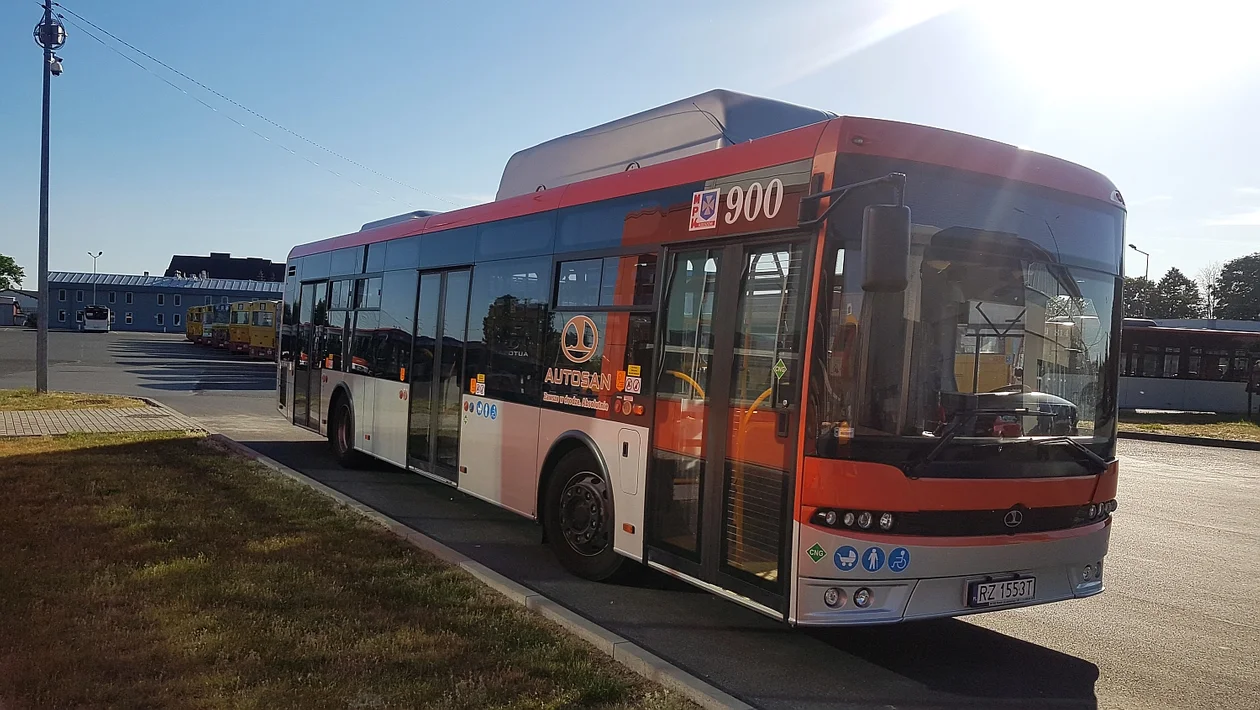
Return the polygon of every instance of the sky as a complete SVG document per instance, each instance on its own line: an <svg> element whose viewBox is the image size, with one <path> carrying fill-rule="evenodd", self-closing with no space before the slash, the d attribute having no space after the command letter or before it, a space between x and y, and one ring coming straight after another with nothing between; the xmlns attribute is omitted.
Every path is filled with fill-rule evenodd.
<svg viewBox="0 0 1260 710"><path fill-rule="evenodd" d="M66 0L64 7L252 111L247 112L120 45L67 12L69 40L60 52L66 71L52 82L50 217L50 269L90 271L97 250L101 273L162 273L172 255L220 252L282 260L293 245L355 230L364 222L416 209L448 210L493 199L502 168L511 153L545 140L717 87L834 111L939 126L1025 147L1088 166L1112 178L1128 202L1127 240L1149 253L1152 278L1174 265L1192 277L1203 266L1260 250L1260 45L1251 34L1260 23L1260 3L1244 0L1201 0L1193 6L1135 0L1085 1L911 0L551 2L461 2L302 0L187 2ZM30 37L41 11L35 0L0 0L0 250L26 268L25 287L36 287L42 53ZM1144 258L1128 250L1128 275L1143 275Z"/></svg>

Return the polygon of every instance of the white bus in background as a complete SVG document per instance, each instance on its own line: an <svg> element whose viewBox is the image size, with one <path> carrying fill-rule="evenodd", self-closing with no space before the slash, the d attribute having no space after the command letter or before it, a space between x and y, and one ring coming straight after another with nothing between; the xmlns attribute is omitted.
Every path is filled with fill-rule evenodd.
<svg viewBox="0 0 1260 710"><path fill-rule="evenodd" d="M84 308L82 330L85 332L109 332L110 328L111 314L110 309L103 306L91 305Z"/></svg>

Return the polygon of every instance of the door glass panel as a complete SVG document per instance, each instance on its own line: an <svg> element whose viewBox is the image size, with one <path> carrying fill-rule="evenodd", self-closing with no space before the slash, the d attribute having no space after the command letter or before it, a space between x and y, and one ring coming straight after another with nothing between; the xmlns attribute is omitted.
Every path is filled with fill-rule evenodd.
<svg viewBox="0 0 1260 710"><path fill-rule="evenodd" d="M713 302L716 292L720 253L714 250L700 250L673 255L663 325L663 349L657 381L652 471L653 503L651 510L653 543L697 560L699 554L701 509L710 370L713 356L712 329Z"/></svg>
<svg viewBox="0 0 1260 710"><path fill-rule="evenodd" d="M410 372L410 429L408 447L409 464L429 470L431 458L430 416L432 405L441 285L441 273L430 273L421 276L419 289L415 336L413 346L413 362Z"/></svg>
<svg viewBox="0 0 1260 710"><path fill-rule="evenodd" d="M325 347L326 328L328 324L328 282L321 282L314 285L314 296L312 310L312 340L310 350L311 355L309 375L308 406L308 426L314 429L319 429L321 422L321 394L324 363L323 355Z"/></svg>
<svg viewBox="0 0 1260 710"><path fill-rule="evenodd" d="M311 348L313 327L312 322L312 311L314 300L314 284L301 286L298 308L299 315L298 323L295 327L297 331L297 352L294 358L295 371L294 382L294 424L305 425L307 420L309 397L309 372L311 357ZM208 337L213 321L212 314L208 312L202 323Z"/></svg>
<svg viewBox="0 0 1260 710"><path fill-rule="evenodd" d="M443 313L439 375L436 410L437 420L435 424L436 460L438 464L452 470L457 469L460 422L461 416L464 361L469 290L469 271L459 271L446 273Z"/></svg>
<svg viewBox="0 0 1260 710"><path fill-rule="evenodd" d="M745 253L735 319L725 470L722 563L725 570L772 589L777 589L787 515L788 473L795 459L790 424L798 406L802 342L800 298L805 292L800 246L778 244Z"/></svg>

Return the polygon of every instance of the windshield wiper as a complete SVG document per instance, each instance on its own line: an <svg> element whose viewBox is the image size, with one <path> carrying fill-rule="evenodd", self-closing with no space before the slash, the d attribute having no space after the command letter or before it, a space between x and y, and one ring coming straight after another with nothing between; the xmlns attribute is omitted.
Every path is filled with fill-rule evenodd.
<svg viewBox="0 0 1260 710"><path fill-rule="evenodd" d="M969 421L974 422L977 415L985 414L1024 415L1042 415L1051 413L1025 408L987 408L983 409L975 409L959 410L952 415L946 428L937 444L921 459L911 464L909 468L912 475L916 475L919 470L935 461L938 457L962 431L964 422ZM999 441L994 443L1008 443Z"/></svg>
<svg viewBox="0 0 1260 710"><path fill-rule="evenodd" d="M1033 441L1037 446L1050 445L1067 444L1087 459L1097 470L1092 471L1095 475L1104 472L1109 465L1109 462L1090 449L1071 437L1065 436L1060 436L1044 439L1040 439Z"/></svg>

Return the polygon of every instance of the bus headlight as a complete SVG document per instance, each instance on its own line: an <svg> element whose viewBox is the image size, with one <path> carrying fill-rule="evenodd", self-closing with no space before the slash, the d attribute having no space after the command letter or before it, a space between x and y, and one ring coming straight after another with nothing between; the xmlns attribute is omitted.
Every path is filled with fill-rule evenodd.
<svg viewBox="0 0 1260 710"><path fill-rule="evenodd" d="M853 600L855 605L860 608L865 608L869 606L873 600L873 593L867 588L861 588L853 594Z"/></svg>
<svg viewBox="0 0 1260 710"><path fill-rule="evenodd" d="M843 590L836 588L829 588L824 591L823 600L826 605L831 608L838 608L844 605L846 601L846 596Z"/></svg>
<svg viewBox="0 0 1260 710"><path fill-rule="evenodd" d="M1098 514L1098 506L1094 504L1090 504L1088 510L1087 515L1088 519L1092 520L1096 518Z"/></svg>
<svg viewBox="0 0 1260 710"><path fill-rule="evenodd" d="M847 527L852 527L855 523L856 515L852 512L846 512L843 517L843 524Z"/></svg>
<svg viewBox="0 0 1260 710"><path fill-rule="evenodd" d="M860 529L869 529L873 521L873 517L871 513L863 510L857 517L857 524Z"/></svg>
<svg viewBox="0 0 1260 710"><path fill-rule="evenodd" d="M836 524L838 517L837 513L834 511L827 511L824 515L824 521L827 525L832 526Z"/></svg>
<svg viewBox="0 0 1260 710"><path fill-rule="evenodd" d="M885 512L880 515L879 524L880 529L887 531L891 529L894 521L892 513Z"/></svg>
<svg viewBox="0 0 1260 710"><path fill-rule="evenodd" d="M1082 572L1082 581L1088 582L1092 580L1094 571L1092 565L1086 565Z"/></svg>

